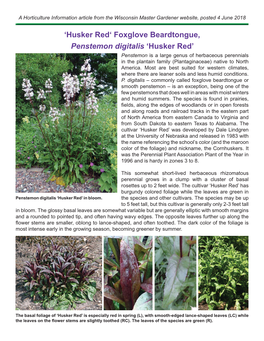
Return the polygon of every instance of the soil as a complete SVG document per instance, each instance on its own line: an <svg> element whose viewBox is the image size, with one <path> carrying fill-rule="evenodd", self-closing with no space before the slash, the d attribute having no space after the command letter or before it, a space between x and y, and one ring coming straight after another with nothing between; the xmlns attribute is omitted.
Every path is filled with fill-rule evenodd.
<svg viewBox="0 0 264 341"><path fill-rule="evenodd" d="M43 168L34 167L29 169L21 168L16 169L16 193L102 193L96 179L92 180L90 176L84 176L85 183L75 183L66 187L56 184L56 181L46 181L50 175L49 173L45 173Z"/></svg>
<svg viewBox="0 0 264 341"><path fill-rule="evenodd" d="M25 237L16 237L16 310L44 310L40 302L33 300L24 285L24 281L22 280L24 263L27 261L31 260L36 250L36 243L50 239L54 241L58 240L62 242L67 242L69 238L72 240L76 238L78 242L77 246L81 245L88 254L88 259L92 269L97 268L99 269L90 277L96 281L97 292L95 295L93 301L85 301L87 303L77 304L75 310L102 310L102 238L97 236L67 237L32 237L29 236ZM47 310L53 310L52 308ZM68 308L69 310L73 308Z"/></svg>

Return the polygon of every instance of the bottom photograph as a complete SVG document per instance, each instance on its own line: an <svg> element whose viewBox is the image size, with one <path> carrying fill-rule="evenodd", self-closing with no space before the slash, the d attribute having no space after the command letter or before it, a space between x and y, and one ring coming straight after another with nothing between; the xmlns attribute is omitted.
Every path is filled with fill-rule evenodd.
<svg viewBox="0 0 264 341"><path fill-rule="evenodd" d="M197 297L196 286L196 236L161 236L155 238L155 310L191 310L197 306L196 301Z"/></svg>
<svg viewBox="0 0 264 341"><path fill-rule="evenodd" d="M153 258L152 254L153 238L150 236L117 236L113 237L104 237L104 310L153 310L152 295L152 264Z"/></svg>
<svg viewBox="0 0 264 341"><path fill-rule="evenodd" d="M102 310L102 238L98 236L52 236L48 237L38 236L26 236L28 237L16 236L16 310Z"/></svg>
<svg viewBox="0 0 264 341"><path fill-rule="evenodd" d="M199 270L198 274L199 296L199 310L248 310L249 302L249 279L248 268L249 270L248 247L249 241L247 236L200 236L198 240L199 242Z"/></svg>

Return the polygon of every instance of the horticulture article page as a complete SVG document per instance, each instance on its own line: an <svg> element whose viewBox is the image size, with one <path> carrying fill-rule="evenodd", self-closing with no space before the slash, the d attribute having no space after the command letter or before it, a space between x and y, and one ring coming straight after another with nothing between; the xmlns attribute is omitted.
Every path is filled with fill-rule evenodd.
<svg viewBox="0 0 264 341"><path fill-rule="evenodd" d="M3 296L2 319L12 336L25 340L31 332L43 341L49 334L71 338L82 336L103 339L111 333L115 338L123 334L128 341L134 339L136 331L155 340L164 337L164 333L181 337L192 334L197 340L222 339L224 330L230 338L248 339L253 328L258 330L261 316L259 285L263 277L259 262L263 233L260 221L263 203L262 166L263 80L260 0L253 9L245 2L222 2L221 7L205 1L181 5L168 1L158 4L135 2L128 4L103 2L78 6L58 2L41 6L29 1L26 6L18 5L6 14L3 27L4 42L3 65L5 84L2 89L5 117L2 121L4 156L2 164L4 232L2 254L4 265L1 284Z"/></svg>

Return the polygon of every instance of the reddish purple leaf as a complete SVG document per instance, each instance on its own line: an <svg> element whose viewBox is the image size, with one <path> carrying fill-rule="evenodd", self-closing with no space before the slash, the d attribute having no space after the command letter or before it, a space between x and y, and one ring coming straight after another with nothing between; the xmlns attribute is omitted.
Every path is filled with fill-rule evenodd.
<svg viewBox="0 0 264 341"><path fill-rule="evenodd" d="M114 305L112 300L105 298L104 299L104 310L114 310Z"/></svg>
<svg viewBox="0 0 264 341"><path fill-rule="evenodd" d="M40 273L48 273L52 275L53 275L53 272L47 269L40 271Z"/></svg>
<svg viewBox="0 0 264 341"><path fill-rule="evenodd" d="M132 310L135 303L138 297L140 288L140 273L136 256L135 256L134 252L127 243L121 240L120 247L120 282L125 303L128 310Z"/></svg>
<svg viewBox="0 0 264 341"><path fill-rule="evenodd" d="M145 291L151 294L152 294L152 284L145 283L141 283L141 288Z"/></svg>
<svg viewBox="0 0 264 341"><path fill-rule="evenodd" d="M105 298L107 298L111 300L113 300L121 304L121 305L125 305L123 297L118 291L111 287L107 285L104 288L104 294Z"/></svg>

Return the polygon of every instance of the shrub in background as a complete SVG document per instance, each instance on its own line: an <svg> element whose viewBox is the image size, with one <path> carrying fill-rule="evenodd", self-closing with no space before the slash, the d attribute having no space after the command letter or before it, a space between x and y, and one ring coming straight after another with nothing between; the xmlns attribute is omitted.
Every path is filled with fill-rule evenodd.
<svg viewBox="0 0 264 341"><path fill-rule="evenodd" d="M19 166L27 168L31 168L39 163L39 157L43 149L43 139L36 135L36 131L32 124L32 120L27 115L22 119L22 123L17 130L16 135L16 166Z"/></svg>

